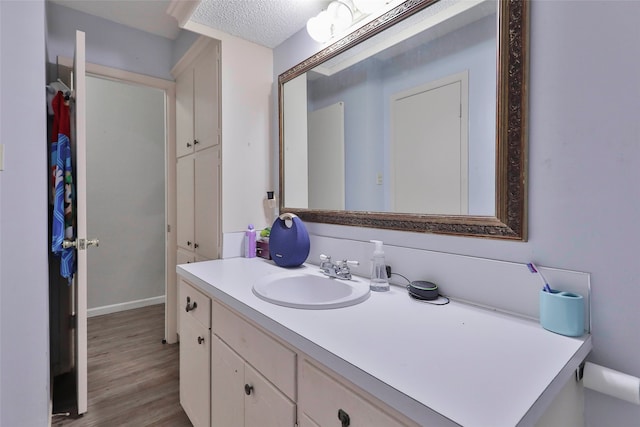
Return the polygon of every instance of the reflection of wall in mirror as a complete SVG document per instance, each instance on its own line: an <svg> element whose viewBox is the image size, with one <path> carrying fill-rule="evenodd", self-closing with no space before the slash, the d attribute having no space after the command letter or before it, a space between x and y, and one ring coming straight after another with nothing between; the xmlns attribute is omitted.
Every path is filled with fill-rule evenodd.
<svg viewBox="0 0 640 427"><path fill-rule="evenodd" d="M344 120L344 102L337 103L308 113L308 175L309 179L308 208L315 209L344 210L345 204Z"/></svg>
<svg viewBox="0 0 640 427"><path fill-rule="evenodd" d="M390 169L389 156L390 123L386 118L390 117L390 100L394 94L464 70L469 70L469 215L495 215L495 122L496 100L496 15L491 15L394 58L381 68L379 59L371 58L329 77L319 77L308 80L309 111L313 111L341 100L345 101L345 128L346 210L389 211L391 206L388 173ZM377 177L380 173L384 177L382 185L378 184Z"/></svg>

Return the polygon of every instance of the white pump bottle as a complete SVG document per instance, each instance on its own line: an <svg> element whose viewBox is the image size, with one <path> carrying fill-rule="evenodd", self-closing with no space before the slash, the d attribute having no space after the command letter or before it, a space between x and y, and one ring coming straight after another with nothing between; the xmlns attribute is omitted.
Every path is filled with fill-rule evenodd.
<svg viewBox="0 0 640 427"><path fill-rule="evenodd" d="M384 252L383 249L383 242L378 240L371 240L369 241L375 244L375 249L373 254L370 284L370 290L379 292L388 291L390 287L387 276Z"/></svg>

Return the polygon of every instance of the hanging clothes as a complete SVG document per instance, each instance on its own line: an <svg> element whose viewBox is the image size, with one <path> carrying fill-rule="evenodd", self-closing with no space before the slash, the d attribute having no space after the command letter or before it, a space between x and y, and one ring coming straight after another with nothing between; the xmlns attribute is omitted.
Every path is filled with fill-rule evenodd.
<svg viewBox="0 0 640 427"><path fill-rule="evenodd" d="M51 102L54 112L54 118L51 141L51 161L53 204L52 239L52 252L61 257L61 275L71 283L76 269L74 248L62 248L63 240L75 240L75 208L75 191L73 182L71 149L69 137L70 133L70 126L69 107L65 99L63 92L59 91Z"/></svg>

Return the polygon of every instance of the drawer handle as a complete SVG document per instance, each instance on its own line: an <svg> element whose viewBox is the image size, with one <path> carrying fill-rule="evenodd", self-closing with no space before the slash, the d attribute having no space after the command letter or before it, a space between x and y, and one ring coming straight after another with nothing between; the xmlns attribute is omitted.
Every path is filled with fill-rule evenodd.
<svg viewBox="0 0 640 427"><path fill-rule="evenodd" d="M190 297L187 297L187 304L185 308L185 311L188 312L195 310L197 307L197 302L194 301L192 304L191 301Z"/></svg>
<svg viewBox="0 0 640 427"><path fill-rule="evenodd" d="M198 340L198 344L202 344L205 340L204 337L199 336L197 339Z"/></svg>
<svg viewBox="0 0 640 427"><path fill-rule="evenodd" d="M350 418L348 414L344 410L340 409L339 408L338 414L338 418L341 422L341 426L344 427L348 427L350 424Z"/></svg>
<svg viewBox="0 0 640 427"><path fill-rule="evenodd" d="M246 396L247 395L251 395L252 392L254 388L252 385L246 384L245 384L244 388Z"/></svg>

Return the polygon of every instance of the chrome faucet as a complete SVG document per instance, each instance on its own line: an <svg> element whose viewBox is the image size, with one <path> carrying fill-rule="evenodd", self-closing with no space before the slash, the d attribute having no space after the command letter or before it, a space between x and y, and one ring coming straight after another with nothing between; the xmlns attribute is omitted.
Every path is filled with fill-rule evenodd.
<svg viewBox="0 0 640 427"><path fill-rule="evenodd" d="M359 265L358 261L343 260L335 263L331 262L331 256L320 254L320 264L319 266L323 274L324 274L331 278L335 278L349 280L352 278L349 265Z"/></svg>

